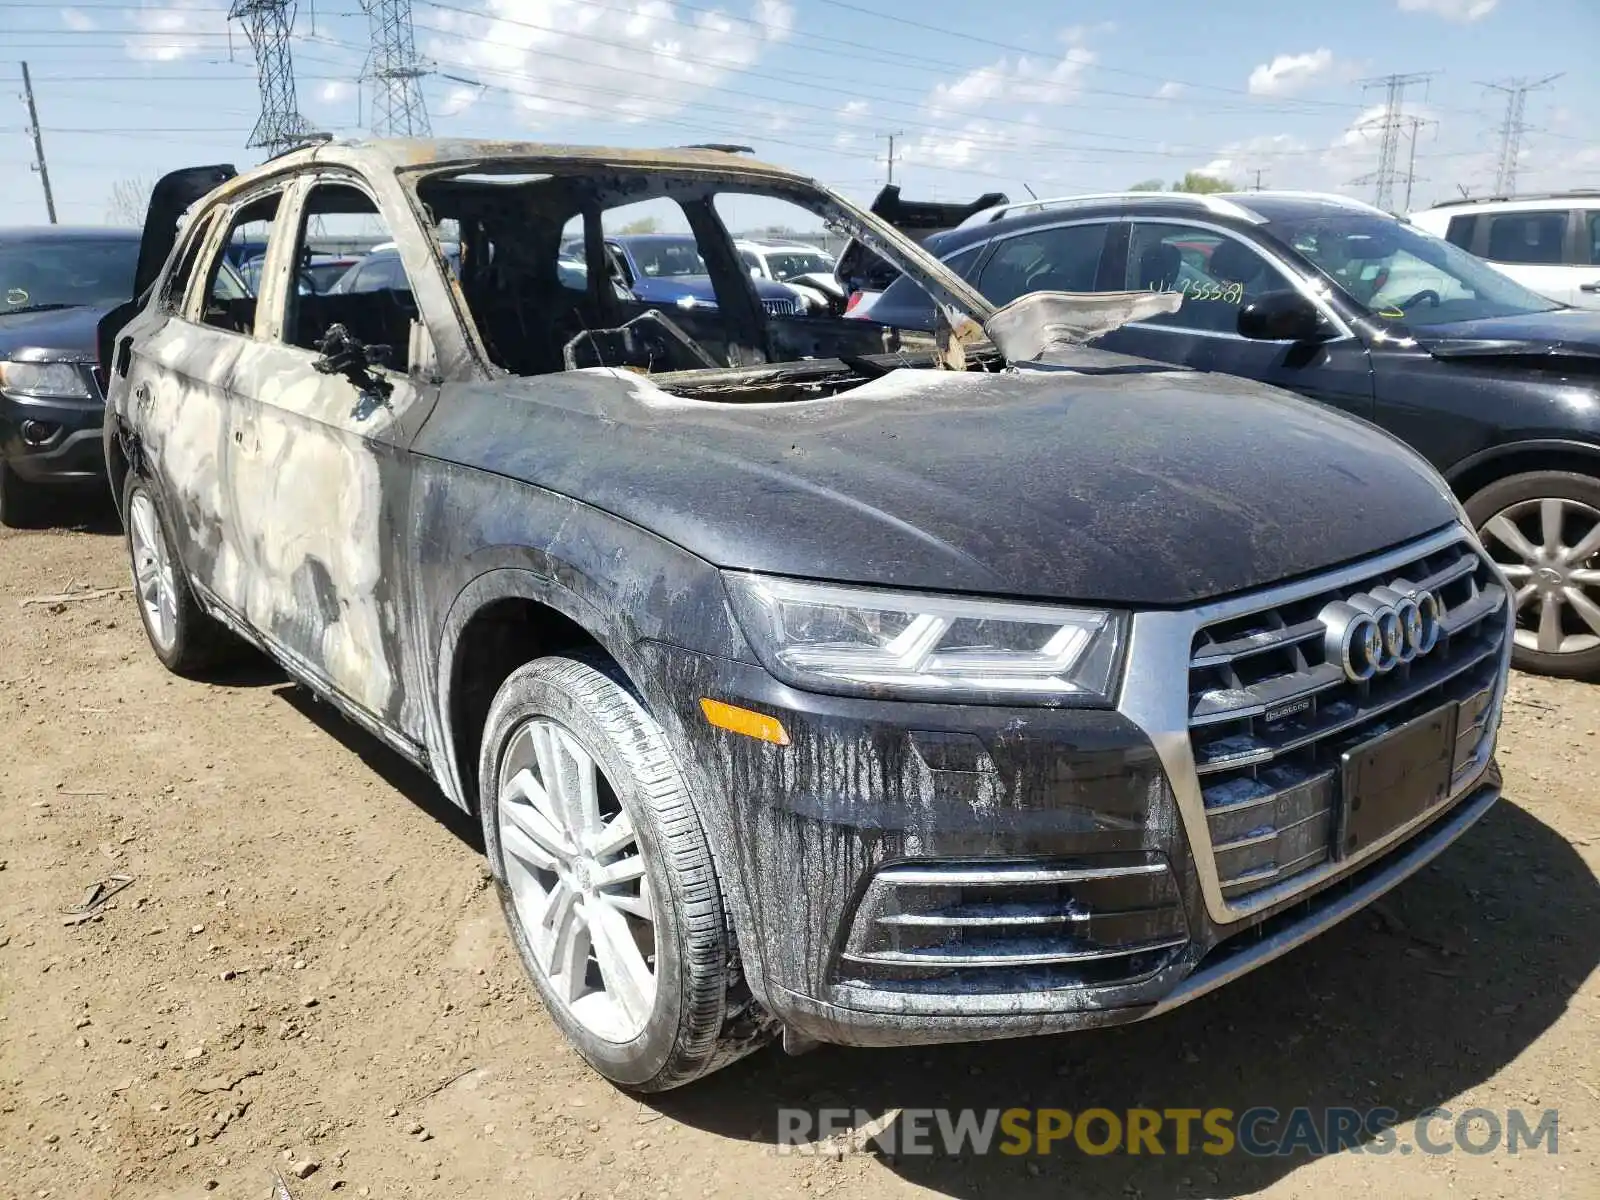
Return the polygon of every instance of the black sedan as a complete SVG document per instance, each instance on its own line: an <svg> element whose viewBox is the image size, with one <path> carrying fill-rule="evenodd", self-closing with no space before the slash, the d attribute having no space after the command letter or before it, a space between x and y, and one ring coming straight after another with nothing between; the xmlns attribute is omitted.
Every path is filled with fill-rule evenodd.
<svg viewBox="0 0 1600 1200"><path fill-rule="evenodd" d="M960 227L931 239L928 246L1000 306L1030 291L1178 291L1185 297L1178 311L1116 328L1095 343L1106 350L1246 377L1291 389L1377 423L1413 446L1449 479L1486 546L1517 589L1516 665L1544 673L1600 679L1600 313L1566 308L1521 287L1472 256L1377 209L1342 197L1265 192L1219 196L1144 193L1015 204L976 214ZM933 328L934 310L923 294L904 281L893 284L870 309L870 320L915 329Z"/></svg>

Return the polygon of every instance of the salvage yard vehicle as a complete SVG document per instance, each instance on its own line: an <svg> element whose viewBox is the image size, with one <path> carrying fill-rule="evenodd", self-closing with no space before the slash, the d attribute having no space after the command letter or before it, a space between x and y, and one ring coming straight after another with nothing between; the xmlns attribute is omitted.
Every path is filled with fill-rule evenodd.
<svg viewBox="0 0 1600 1200"><path fill-rule="evenodd" d="M27 527L45 523L64 489L104 486L104 459L101 444L103 417L102 382L95 372L97 324L107 312L131 299L141 239L137 229L50 226L42 228L0 229L0 524ZM237 277L229 269L218 277L222 288L237 287Z"/></svg>
<svg viewBox="0 0 1600 1200"><path fill-rule="evenodd" d="M111 380L105 449L126 525L139 613L157 657L177 673L203 672L244 641L432 775L450 801L478 815L514 947L562 1033L609 1080L644 1092L685 1084L779 1036L795 1052L817 1042L888 1045L1033 1035L1145 1019L1201 995L1324 931L1430 861L1483 815L1500 793L1493 753L1511 649L1507 587L1438 475L1388 434L1270 388L1081 348L1059 332L1175 307L1173 296L1035 296L1000 311L900 233L801 175L713 149L619 150L460 141L369 141L294 150L195 199L229 168L202 168L159 186L145 232L157 269L141 312L102 331ZM715 203L732 195L795 205L922 283L946 317L921 341L865 322L765 308ZM716 310L656 308L609 286L605 219L613 208L654 196L680 205L715 291ZM301 296L291 278L309 224L338 213L388 225L406 284L385 293ZM242 226L267 230L261 295L224 306L208 300L223 249ZM578 221L587 290L561 284L562 229ZM460 233L457 280L434 237L444 222ZM197 201L175 242L176 207Z"/></svg>
<svg viewBox="0 0 1600 1200"><path fill-rule="evenodd" d="M997 306L1035 290L1114 291L1130 288L1181 293L1180 308L1116 327L1094 343L1099 348L1248 378L1290 389L1378 424L1417 448L1449 480L1484 542L1516 588L1515 666L1541 673L1600 680L1600 314L1568 308L1527 290L1460 249L1360 202L1343 197L1267 191L1232 195L1137 193L1037 201L980 211L929 247ZM889 286L869 313L870 320L907 329L931 329L937 313L913 280Z"/></svg>
<svg viewBox="0 0 1600 1200"><path fill-rule="evenodd" d="M1482 258L1529 289L1564 304L1600 310L1600 189L1555 193L1483 197L1447 201L1409 215L1411 223Z"/></svg>

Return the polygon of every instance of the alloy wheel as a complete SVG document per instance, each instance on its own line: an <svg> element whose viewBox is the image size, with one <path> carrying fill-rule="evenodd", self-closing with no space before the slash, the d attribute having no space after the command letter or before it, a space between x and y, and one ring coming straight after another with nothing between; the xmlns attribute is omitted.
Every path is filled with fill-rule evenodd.
<svg viewBox="0 0 1600 1200"><path fill-rule="evenodd" d="M1479 535L1514 589L1517 618L1516 644L1524 649L1550 654L1571 654L1600 648L1600 510L1575 500L1548 497L1516 502L1488 519Z"/></svg>
<svg viewBox="0 0 1600 1200"><path fill-rule="evenodd" d="M631 818L597 764L571 731L552 719L540 717L525 722L510 736L497 780L498 828L509 889L534 957L556 998L588 1031L610 1042L628 1042L643 1032L654 1007L656 991L656 933L653 900L639 843Z"/></svg>
<svg viewBox="0 0 1600 1200"><path fill-rule="evenodd" d="M162 651L169 651L175 643L177 627L177 588L174 567L153 500L147 491L140 489L135 492L129 505L129 530L136 589L144 612L151 637Z"/></svg>

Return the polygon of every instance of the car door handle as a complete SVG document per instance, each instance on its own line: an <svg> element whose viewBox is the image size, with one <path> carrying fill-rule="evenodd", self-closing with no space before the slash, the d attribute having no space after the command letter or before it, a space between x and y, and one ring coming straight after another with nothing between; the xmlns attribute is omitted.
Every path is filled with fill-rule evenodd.
<svg viewBox="0 0 1600 1200"><path fill-rule="evenodd" d="M1600 281L1590 282L1592 283L1579 284L1579 290L1586 293L1600 293Z"/></svg>

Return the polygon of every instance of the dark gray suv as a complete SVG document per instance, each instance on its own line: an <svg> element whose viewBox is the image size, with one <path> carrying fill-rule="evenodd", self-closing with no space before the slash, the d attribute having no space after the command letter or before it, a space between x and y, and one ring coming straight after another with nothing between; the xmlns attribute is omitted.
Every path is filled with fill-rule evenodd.
<svg viewBox="0 0 1600 1200"><path fill-rule="evenodd" d="M820 1040L875 1045L1026 1035L1143 1019L1195 997L1327 928L1420 867L1461 834L1499 795L1493 751L1510 650L1507 590L1437 474L1376 429L1256 384L1083 350L1062 333L1173 306L1168 297L1039 295L999 312L907 238L804 177L716 150L635 151L470 142L373 142L304 148L210 190L222 168L163 182L145 234L154 259L146 303L107 322L107 462L125 517L139 610L156 653L174 671L202 671L244 640L434 776L450 800L479 815L514 945L563 1033L610 1080L645 1091L683 1084L781 1034L791 1050ZM796 204L921 282L944 314L933 336L900 338L870 323L766 309L714 204L728 194ZM611 286L604 255L607 211L652 196L677 202L709 271L717 306L659 308ZM302 295L292 281L309 222L350 214L388 224L404 268L403 286L349 295ZM211 298L225 245L261 230L269 242L259 295L231 305ZM562 228L583 226L584 288L561 281ZM444 225L460 233L456 272L435 237ZM174 244L176 209L206 190Z"/></svg>

